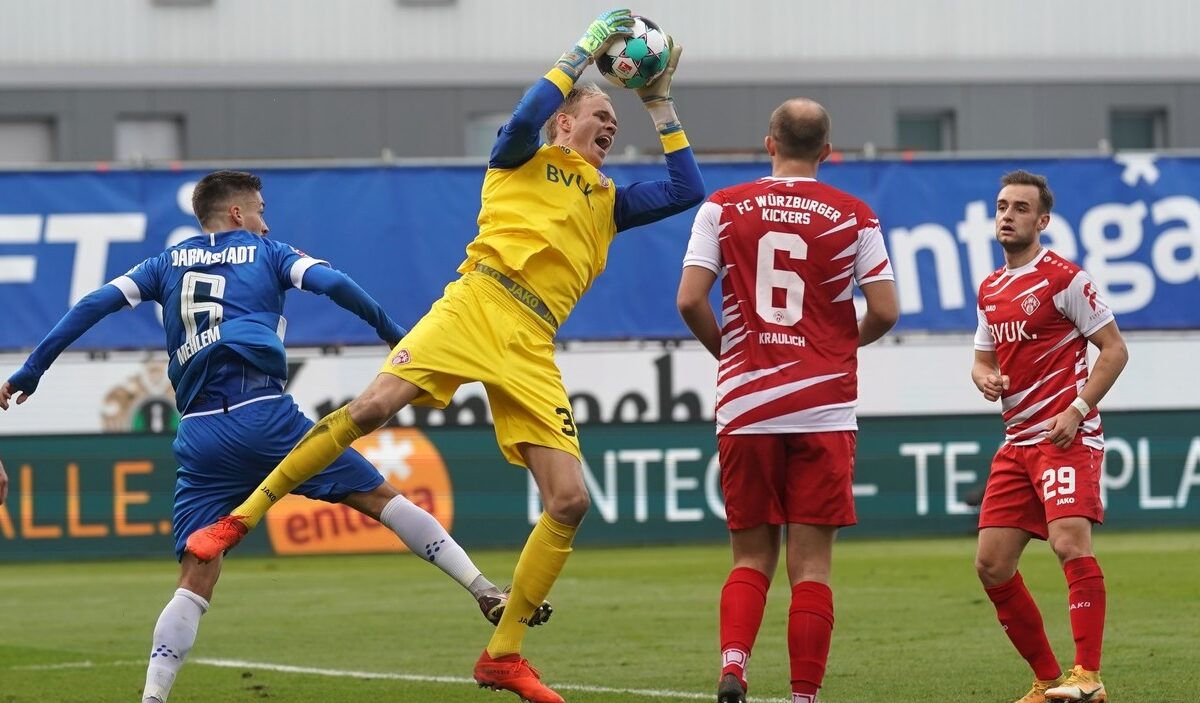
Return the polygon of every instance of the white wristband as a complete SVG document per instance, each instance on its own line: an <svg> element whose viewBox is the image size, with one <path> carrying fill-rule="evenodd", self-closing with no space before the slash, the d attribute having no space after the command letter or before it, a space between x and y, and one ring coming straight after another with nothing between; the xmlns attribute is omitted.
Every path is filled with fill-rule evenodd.
<svg viewBox="0 0 1200 703"><path fill-rule="evenodd" d="M1075 409L1080 413L1081 417L1086 417L1092 409L1085 400L1078 396L1070 403L1071 407Z"/></svg>

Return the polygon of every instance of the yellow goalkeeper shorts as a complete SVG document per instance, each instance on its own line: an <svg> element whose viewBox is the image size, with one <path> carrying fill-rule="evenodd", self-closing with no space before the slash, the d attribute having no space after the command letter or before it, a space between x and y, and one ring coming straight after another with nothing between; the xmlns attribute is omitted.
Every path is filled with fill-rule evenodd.
<svg viewBox="0 0 1200 703"><path fill-rule="evenodd" d="M410 382L422 390L412 404L445 409L460 384L481 381L487 393L499 448L510 463L526 466L519 447L524 444L558 448L580 458L578 438L568 398L554 357L553 328L514 298L500 283L484 273L470 272L447 286L443 295L391 352L380 373L388 373Z"/></svg>

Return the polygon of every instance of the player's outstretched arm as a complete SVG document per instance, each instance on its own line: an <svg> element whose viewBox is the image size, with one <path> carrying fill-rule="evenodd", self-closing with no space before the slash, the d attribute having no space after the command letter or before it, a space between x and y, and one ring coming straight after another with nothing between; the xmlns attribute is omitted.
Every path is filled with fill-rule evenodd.
<svg viewBox="0 0 1200 703"><path fill-rule="evenodd" d="M602 13L590 24L582 37L558 59L554 67L532 86L518 103L509 121L500 129L489 160L489 168L514 168L524 163L534 155L539 147L541 129L580 77L583 71L616 37L630 35L634 21L629 9L615 9Z"/></svg>
<svg viewBox="0 0 1200 703"><path fill-rule="evenodd" d="M366 322L373 328L381 339L391 347L397 344L407 331L390 318L379 303L368 294L351 278L342 272L323 265L309 267L303 277L303 289L325 295L341 307L353 313Z"/></svg>
<svg viewBox="0 0 1200 703"><path fill-rule="evenodd" d="M867 305L865 315L859 323L859 347L865 346L879 339L897 323L899 315L898 299L894 280L878 280L863 284L861 288Z"/></svg>
<svg viewBox="0 0 1200 703"><path fill-rule="evenodd" d="M683 48L668 36L668 43L671 53L667 68L655 81L636 91L655 124L661 140L668 170L669 180L634 183L618 191L614 214L618 231L660 220L688 209L700 203L705 198L705 186L693 153L678 117L673 99L670 95L671 83Z"/></svg>
<svg viewBox="0 0 1200 703"><path fill-rule="evenodd" d="M22 404L35 392L41 377L58 356L80 336L103 318L129 304L126 297L116 286L108 284L87 295L72 307L34 350L20 369L9 378L0 389L0 409L9 410L9 400L15 396L15 404Z"/></svg>

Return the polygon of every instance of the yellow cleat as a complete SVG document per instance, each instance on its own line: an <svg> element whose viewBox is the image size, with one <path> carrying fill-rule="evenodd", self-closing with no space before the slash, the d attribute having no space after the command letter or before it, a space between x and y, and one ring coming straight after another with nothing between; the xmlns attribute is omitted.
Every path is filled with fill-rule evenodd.
<svg viewBox="0 0 1200 703"><path fill-rule="evenodd" d="M1081 665L1076 665L1061 683L1046 690L1045 697L1048 701L1074 701L1082 703L1100 703L1108 700L1104 685L1100 679L1098 671L1090 671L1083 669Z"/></svg>
<svg viewBox="0 0 1200 703"><path fill-rule="evenodd" d="M1067 675L1063 674L1057 678L1046 680L1034 679L1032 689L1014 703L1046 703L1047 699L1045 694L1048 689L1059 685L1065 681Z"/></svg>

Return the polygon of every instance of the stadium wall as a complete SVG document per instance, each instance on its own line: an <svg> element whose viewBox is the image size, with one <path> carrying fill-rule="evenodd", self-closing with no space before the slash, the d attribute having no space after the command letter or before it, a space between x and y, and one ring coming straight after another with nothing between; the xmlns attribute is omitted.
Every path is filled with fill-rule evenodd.
<svg viewBox="0 0 1200 703"><path fill-rule="evenodd" d="M206 160L376 158L385 153L399 158L484 157L496 132L528 85L544 72L544 67L485 83L446 87L369 85L327 86L270 84L251 87L211 85L189 88L170 85L122 87L16 87L0 91L0 120L43 123L50 139L44 161L118 161L134 157L120 153L117 132L122 121L132 118L166 120L177 126L179 145L168 156L152 150L141 154L155 164L171 159ZM1033 82L1017 78L988 84L964 80L850 83L833 79L820 82L800 72L780 84L725 84L693 79L673 91L693 146L702 154L761 153L770 112L787 98L806 95L823 103L832 114L834 147L854 152L867 148L883 152L924 146L903 142L898 123L904 115L945 116L944 151L1074 150L1101 153L1100 144L1110 142L1113 113L1134 112L1156 115L1159 133L1152 148L1200 149L1200 81L1150 77L1138 82L1111 78L1085 83L1067 81ZM621 126L615 153L659 153L657 137L635 96L615 88L611 93Z"/></svg>

